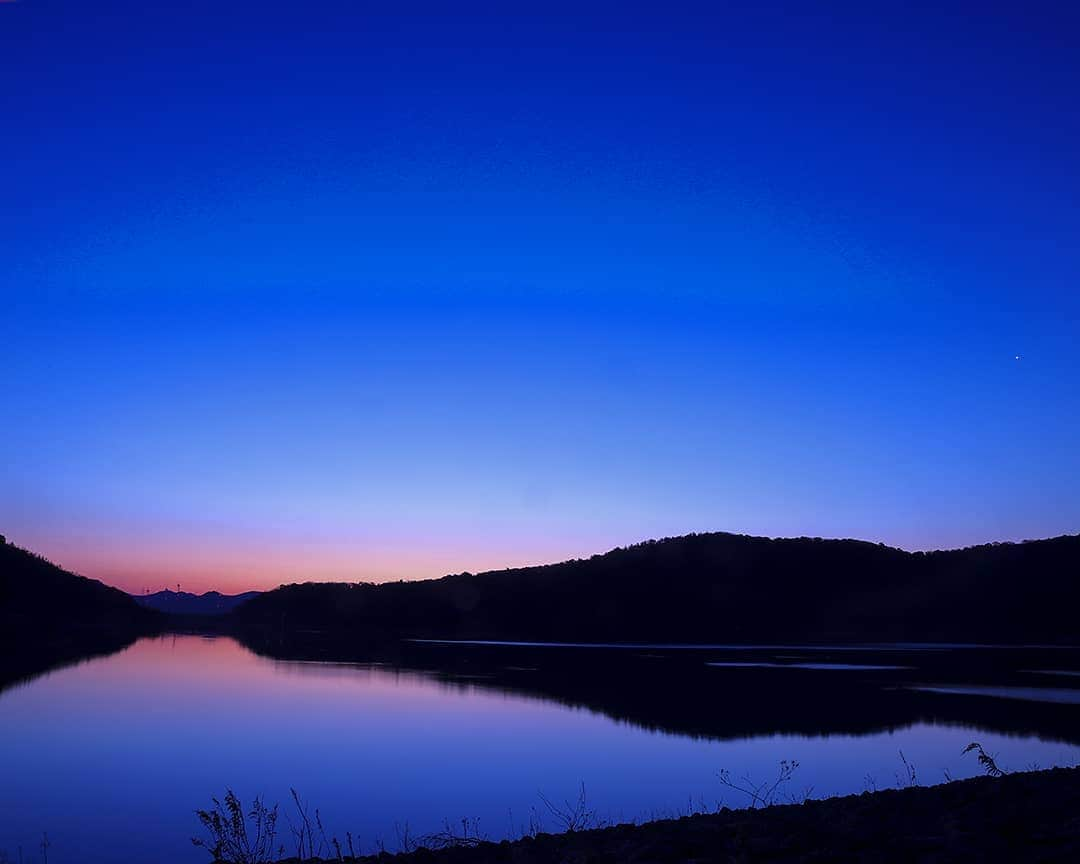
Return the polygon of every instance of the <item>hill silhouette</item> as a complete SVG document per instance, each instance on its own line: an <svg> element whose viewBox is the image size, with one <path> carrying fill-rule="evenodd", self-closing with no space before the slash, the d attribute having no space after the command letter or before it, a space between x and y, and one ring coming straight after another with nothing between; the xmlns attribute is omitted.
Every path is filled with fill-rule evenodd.
<svg viewBox="0 0 1080 864"><path fill-rule="evenodd" d="M0 541L0 686L10 682L80 658L116 650L141 635L153 632L160 626L160 615L141 607L126 593L97 581L66 571L40 556L8 543Z"/></svg>
<svg viewBox="0 0 1080 864"><path fill-rule="evenodd" d="M286 585L251 600L233 613L232 624L250 642L374 644L400 638L644 642L896 641L1080 642L1076 612L1080 595L1080 535L922 554L857 540L780 539L713 533L650 541L584 559L549 565L386 584L314 583Z"/></svg>
<svg viewBox="0 0 1080 864"><path fill-rule="evenodd" d="M187 592L178 592L167 589L149 594L131 595L139 605L171 615L220 616L228 613L244 602L258 596L261 592L251 591L233 595L222 594L216 591L210 591L198 595Z"/></svg>

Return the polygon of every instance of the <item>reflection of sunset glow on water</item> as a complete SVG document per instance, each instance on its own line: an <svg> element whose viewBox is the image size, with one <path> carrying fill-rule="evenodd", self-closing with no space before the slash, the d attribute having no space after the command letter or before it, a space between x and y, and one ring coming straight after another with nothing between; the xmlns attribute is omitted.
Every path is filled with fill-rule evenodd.
<svg viewBox="0 0 1080 864"><path fill-rule="evenodd" d="M469 683L446 683L427 674L379 666L275 660L257 656L233 640L188 635L146 639L114 655L61 669L0 694L0 767L13 782L0 785L0 849L28 843L47 829L54 849L78 849L85 864L110 864L117 853L96 843L101 836L123 837L127 859L182 864L190 861L191 812L228 786L246 798L259 793L284 802L293 786L319 807L330 830L354 832L369 849L406 817L416 831L434 830L447 818L476 817L496 839L508 831L508 810L527 815L539 789L552 796L572 796L585 780L592 806L611 819L684 809L689 796L714 804L721 799L715 773L722 767L759 777L771 775L780 759L800 760L799 789L811 785L821 794L860 792L870 774L882 788L893 785L899 748L918 766L924 782L969 775L979 769L958 754L974 735L1006 765L1060 764L1080 758L1080 748L1031 737L921 723L889 732L854 735L768 734L733 740L712 740L647 730L590 710Z"/></svg>

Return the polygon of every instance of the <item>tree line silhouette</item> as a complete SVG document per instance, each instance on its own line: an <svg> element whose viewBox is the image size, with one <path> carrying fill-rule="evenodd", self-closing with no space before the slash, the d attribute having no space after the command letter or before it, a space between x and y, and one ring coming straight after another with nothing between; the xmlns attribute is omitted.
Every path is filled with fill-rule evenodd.
<svg viewBox="0 0 1080 864"><path fill-rule="evenodd" d="M958 641L1076 643L1080 636L1076 612L1080 591L1080 535L922 554L857 540L779 539L712 533L650 541L588 558L549 565L472 574L462 573L434 580L388 583L310 583L285 585L236 608L231 625L251 640L332 641L373 644L405 638L604 642Z"/></svg>
<svg viewBox="0 0 1080 864"><path fill-rule="evenodd" d="M117 650L142 635L153 633L162 627L162 619L157 613L141 607L126 593L97 581L68 572L41 556L5 542L0 543L0 688L8 683L75 660Z"/></svg>
<svg viewBox="0 0 1080 864"><path fill-rule="evenodd" d="M130 595L57 567L45 559L5 542L0 547L0 682L80 656L121 647L140 635L171 629L211 629L235 633L255 648L279 654L316 651L342 655L417 638L532 641L713 643L922 641L1080 644L1080 535L937 552L910 552L864 541L809 538L775 539L712 532L650 541L589 557L553 564L411 582L290 584L254 597L221 617L167 616L139 605Z"/></svg>

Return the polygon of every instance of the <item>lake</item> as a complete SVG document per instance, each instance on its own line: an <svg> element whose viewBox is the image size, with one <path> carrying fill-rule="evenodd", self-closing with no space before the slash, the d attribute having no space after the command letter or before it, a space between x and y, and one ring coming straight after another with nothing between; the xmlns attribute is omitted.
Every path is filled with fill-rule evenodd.
<svg viewBox="0 0 1080 864"><path fill-rule="evenodd" d="M405 825L415 837L467 819L492 839L560 824L540 796L556 804L576 800L583 783L589 807L606 821L626 821L748 803L746 796L720 783L720 770L761 783L776 776L780 760L799 760L793 778L778 791L780 800L858 792L910 783L907 762L924 785L981 773L975 758L960 751L976 740L1007 770L1080 762L1080 706L1066 695L1080 693L1080 657L1075 649L942 646L606 646L429 643L403 646L389 658L318 659L259 655L232 638L177 635L142 640L117 653L50 672L0 692L0 850L14 860L39 861L42 833L49 835L49 862L199 862L210 858L189 839L199 831L194 812L231 787L246 802L255 794L282 805L281 840L291 850L287 815L291 787L319 811L328 835L351 832L358 848L396 850Z"/></svg>

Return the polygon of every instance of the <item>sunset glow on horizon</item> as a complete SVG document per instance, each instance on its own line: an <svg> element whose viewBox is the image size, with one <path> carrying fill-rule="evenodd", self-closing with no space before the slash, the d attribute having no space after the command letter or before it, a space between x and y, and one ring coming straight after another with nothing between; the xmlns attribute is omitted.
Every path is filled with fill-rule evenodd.
<svg viewBox="0 0 1080 864"><path fill-rule="evenodd" d="M92 541L55 544L55 551L47 556L65 568L103 581L134 594L168 589L196 593L215 591L231 594L252 590L267 590L282 584L311 581L374 582L437 578L452 573L541 564L592 553L561 549L533 552L522 548L497 552L489 548L463 549L450 544L429 548L324 547L305 544L287 544L244 547L236 541L206 544L194 549L169 543L146 544L135 540L109 548ZM44 537L34 549L49 545Z"/></svg>

